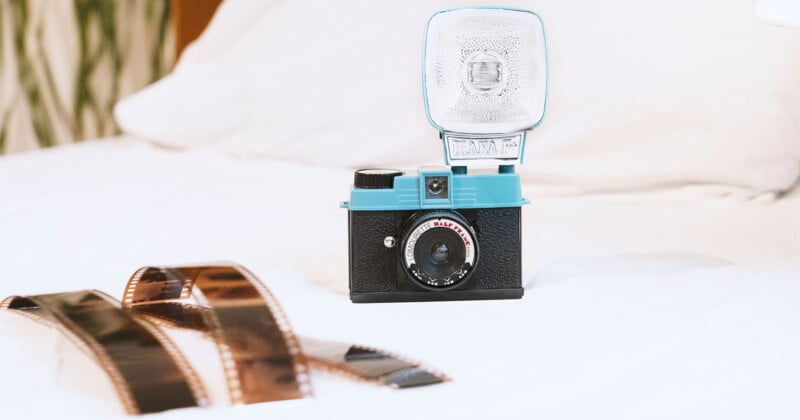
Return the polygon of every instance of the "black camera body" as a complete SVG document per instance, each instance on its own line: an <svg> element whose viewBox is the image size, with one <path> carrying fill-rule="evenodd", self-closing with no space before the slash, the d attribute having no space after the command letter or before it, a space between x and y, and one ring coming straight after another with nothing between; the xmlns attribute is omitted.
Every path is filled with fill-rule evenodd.
<svg viewBox="0 0 800 420"><path fill-rule="evenodd" d="M465 167L455 170L446 169L422 169L419 176L408 176L392 170L357 170L350 201L343 204L349 211L349 283L351 300L357 303L521 298L524 292L521 283L521 206L528 201L521 199L518 174L507 171L496 174L467 175Z"/></svg>

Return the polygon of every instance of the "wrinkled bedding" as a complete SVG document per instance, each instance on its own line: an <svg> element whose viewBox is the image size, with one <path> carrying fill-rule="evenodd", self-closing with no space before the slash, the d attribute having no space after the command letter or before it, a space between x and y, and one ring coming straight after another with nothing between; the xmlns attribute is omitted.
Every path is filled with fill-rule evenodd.
<svg viewBox="0 0 800 420"><path fill-rule="evenodd" d="M382 347L416 357L448 373L455 380L448 384L401 391L378 388L315 372L315 398L232 408L190 409L156 415L162 418L212 418L233 415L243 418L377 418L797 418L800 412L796 402L800 362L800 197L792 196L771 203L713 198L687 191L642 194L547 197L532 186L525 187L532 204L523 213L525 298L515 301L354 305L346 298L346 214L337 203L346 199L352 174L349 169L231 158L200 149L180 152L157 148L129 137L0 158L0 296L99 288L119 297L127 277L139 266L233 260L250 268L277 294L297 333ZM0 403L5 415L91 417L124 414L103 372L66 340L50 329L9 313L0 313ZM212 400L224 400L224 390L212 348L189 335L178 338L202 376L212 383Z"/></svg>

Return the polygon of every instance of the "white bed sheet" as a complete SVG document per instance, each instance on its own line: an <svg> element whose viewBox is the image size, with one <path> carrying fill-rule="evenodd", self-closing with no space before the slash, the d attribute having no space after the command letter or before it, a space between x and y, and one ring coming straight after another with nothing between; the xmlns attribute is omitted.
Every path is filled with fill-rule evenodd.
<svg viewBox="0 0 800 420"><path fill-rule="evenodd" d="M798 418L796 394L800 384L800 216L800 196L771 203L692 198L686 193L555 198L533 196L524 214L524 258L526 297L518 301L354 305L340 292L346 285L346 213L336 205L346 197L352 171L259 160L241 160L202 151L176 152L156 148L132 139L120 139L0 158L0 296L97 288L119 295L128 275L140 265L193 263L232 259L254 270L277 294L298 333L383 347L419 358L453 376L453 383L402 391L371 387L322 374L313 374L316 398L243 407L182 410L158 415L163 418L215 418L221 415L248 418L319 418L323 417L382 418L458 417L465 418ZM83 417L118 415L122 410L102 372L59 335L24 318L3 312L0 316L0 405L5 413ZM191 337L177 338L194 349L192 359L207 379L216 376L211 349ZM224 395L216 386L211 396Z"/></svg>

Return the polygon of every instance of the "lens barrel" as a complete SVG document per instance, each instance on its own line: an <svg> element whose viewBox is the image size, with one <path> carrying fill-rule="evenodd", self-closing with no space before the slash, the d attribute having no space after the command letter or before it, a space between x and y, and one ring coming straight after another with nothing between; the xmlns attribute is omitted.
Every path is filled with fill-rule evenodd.
<svg viewBox="0 0 800 420"><path fill-rule="evenodd" d="M460 283L472 272L478 261L478 246L474 231L463 217L454 212L443 211L417 214L411 217L406 225L400 250L404 268L417 283L426 288L436 290L448 289Z"/></svg>

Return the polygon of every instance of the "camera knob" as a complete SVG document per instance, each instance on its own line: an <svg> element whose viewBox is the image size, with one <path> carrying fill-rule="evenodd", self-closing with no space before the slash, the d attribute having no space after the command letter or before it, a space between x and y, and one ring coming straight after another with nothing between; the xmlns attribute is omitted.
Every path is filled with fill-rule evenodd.
<svg viewBox="0 0 800 420"><path fill-rule="evenodd" d="M365 188L378 189L393 188L394 184L394 178L403 174L401 171L390 169L363 169L355 171L354 180L354 186L357 188Z"/></svg>

